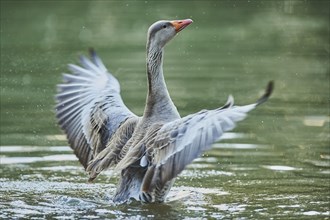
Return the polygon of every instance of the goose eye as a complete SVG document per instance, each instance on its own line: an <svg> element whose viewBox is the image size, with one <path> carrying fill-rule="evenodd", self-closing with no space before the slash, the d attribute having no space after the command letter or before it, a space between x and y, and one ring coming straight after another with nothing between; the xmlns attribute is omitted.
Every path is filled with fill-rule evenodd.
<svg viewBox="0 0 330 220"><path fill-rule="evenodd" d="M167 29L167 25L163 25L164 30L166 27Z"/></svg>

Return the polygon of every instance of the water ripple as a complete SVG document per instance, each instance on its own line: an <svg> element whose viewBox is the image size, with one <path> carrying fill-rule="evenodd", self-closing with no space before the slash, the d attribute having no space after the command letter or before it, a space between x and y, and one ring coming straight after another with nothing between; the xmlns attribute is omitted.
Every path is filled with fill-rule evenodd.
<svg viewBox="0 0 330 220"><path fill-rule="evenodd" d="M57 155L52 155L40 157L2 157L0 158L1 162L1 164L9 164L28 163L42 162L49 161L76 161L77 159L75 155L71 154L59 154Z"/></svg>

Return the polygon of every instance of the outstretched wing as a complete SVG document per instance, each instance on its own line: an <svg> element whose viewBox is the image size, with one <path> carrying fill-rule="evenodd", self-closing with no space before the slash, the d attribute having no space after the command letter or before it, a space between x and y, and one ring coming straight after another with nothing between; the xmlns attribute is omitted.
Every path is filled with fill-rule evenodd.
<svg viewBox="0 0 330 220"><path fill-rule="evenodd" d="M57 103L56 108L56 117L61 128L65 131L70 145L82 165L86 168L90 160L105 148L108 141L119 127L129 118L136 117L124 104L120 95L120 86L116 78L108 72L101 60L92 49L91 52L91 61L83 55L80 60L82 67L77 65L69 64L69 69L73 74L63 74L63 84L58 84L58 92L56 96Z"/></svg>
<svg viewBox="0 0 330 220"><path fill-rule="evenodd" d="M140 166L148 165L148 170L143 185L143 190L150 192L156 187L161 188L169 181L175 177L190 163L196 158L200 156L203 152L211 148L211 145L221 137L223 133L234 128L237 122L243 120L247 115L247 113L266 100L270 95L274 84L270 82L265 93L256 103L243 106L233 106L233 100L230 100L224 107L213 110L204 110L166 124L154 130L154 134L151 134L146 144L146 154L141 159Z"/></svg>

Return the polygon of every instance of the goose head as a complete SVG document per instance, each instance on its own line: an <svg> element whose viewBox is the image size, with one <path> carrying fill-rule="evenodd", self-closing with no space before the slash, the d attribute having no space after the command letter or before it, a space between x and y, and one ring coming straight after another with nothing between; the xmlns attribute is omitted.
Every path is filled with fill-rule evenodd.
<svg viewBox="0 0 330 220"><path fill-rule="evenodd" d="M155 49L153 48L161 49L179 32L193 22L191 19L183 19L185 20L180 20L168 21L164 20L158 21L151 25L148 31L148 48L151 49L149 48Z"/></svg>

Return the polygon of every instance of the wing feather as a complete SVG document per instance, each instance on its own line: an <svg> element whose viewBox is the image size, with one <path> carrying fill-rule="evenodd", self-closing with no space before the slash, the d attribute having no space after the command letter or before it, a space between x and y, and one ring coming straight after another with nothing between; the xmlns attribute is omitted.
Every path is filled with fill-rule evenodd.
<svg viewBox="0 0 330 220"><path fill-rule="evenodd" d="M94 73L77 65L73 64L68 64L68 68L71 72L75 74L79 74L81 76L89 77L94 78L99 74L95 73Z"/></svg>
<svg viewBox="0 0 330 220"><path fill-rule="evenodd" d="M64 73L63 76L63 81L68 82L66 83L76 82L81 83L85 83L85 85L90 81L87 77L75 75Z"/></svg>
<svg viewBox="0 0 330 220"><path fill-rule="evenodd" d="M123 123L108 143L106 148L103 149L89 164L86 170L90 175L89 181L93 181L97 177L99 173L106 169L111 167L119 162L121 158L121 154L126 154L122 149L131 137L134 131L139 119L137 118L130 118Z"/></svg>
<svg viewBox="0 0 330 220"><path fill-rule="evenodd" d="M86 57L84 56L80 56L80 61L82 66L86 69L96 73L99 74L103 71L97 67L99 66L97 66L90 60Z"/></svg>
<svg viewBox="0 0 330 220"><path fill-rule="evenodd" d="M63 82L57 86L58 92L56 96L57 104L55 108L59 125L64 130L67 135L68 141L71 147L81 163L86 168L91 160L95 156L106 147L106 144L119 127L129 118L138 118L124 104L120 95L120 87L116 78L108 72L102 61L92 49L91 52L91 60L84 56L80 57L81 66L69 64L68 67L72 74L63 73Z"/></svg>
<svg viewBox="0 0 330 220"><path fill-rule="evenodd" d="M203 152L211 148L211 145L216 141L220 139L224 132L231 130L236 126L236 123L242 120L246 117L248 112L255 108L258 105L267 100L271 93L273 88L273 84L271 81L267 87L265 94L256 103L243 106L233 106L233 98L229 97L229 103L222 107L214 110L205 110L165 124L155 131L155 133L152 137L153 140L148 140L146 147L146 155L153 155L148 159L150 162L149 167L153 166L154 173L151 182L145 182L149 191L153 190L156 187L161 187L174 178L190 163L196 158L200 156Z"/></svg>

